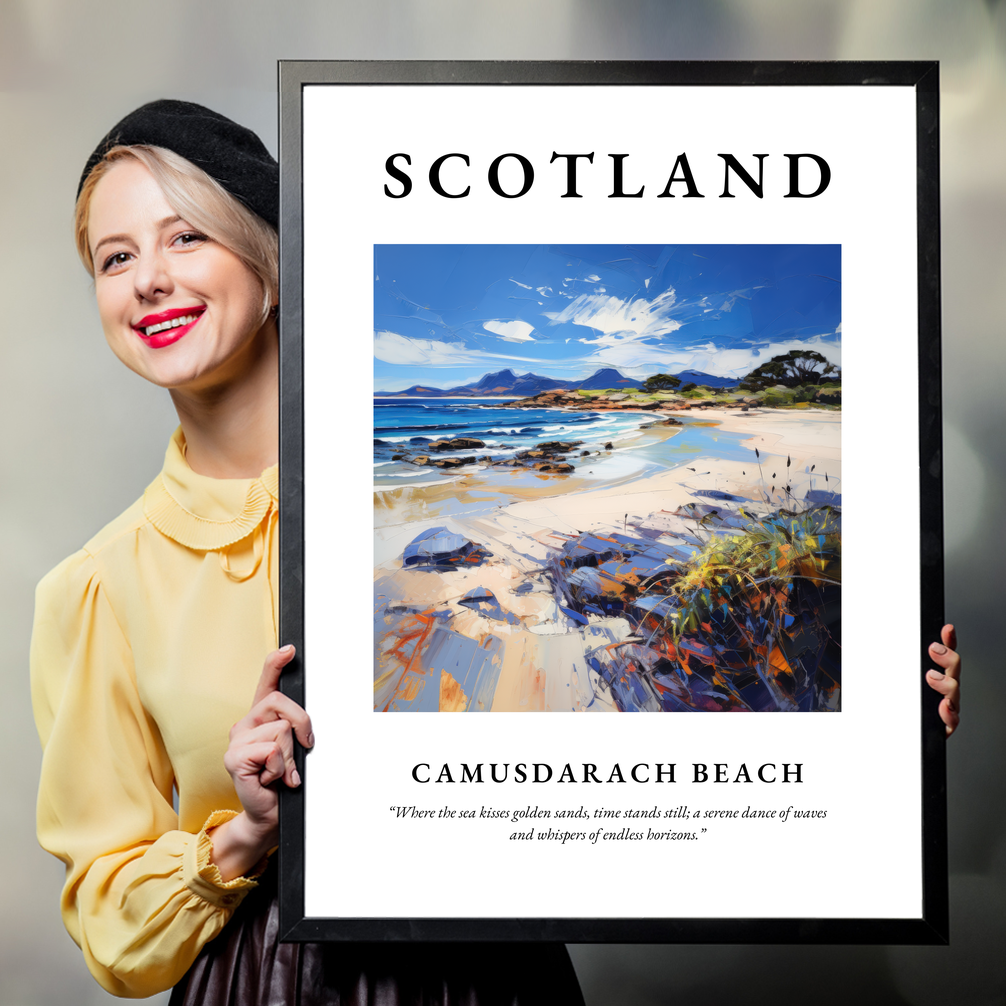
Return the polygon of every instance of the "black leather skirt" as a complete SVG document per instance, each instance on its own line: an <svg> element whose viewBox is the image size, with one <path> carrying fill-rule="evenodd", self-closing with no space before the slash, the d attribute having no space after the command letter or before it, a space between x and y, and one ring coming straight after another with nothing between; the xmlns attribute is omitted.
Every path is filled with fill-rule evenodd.
<svg viewBox="0 0 1006 1006"><path fill-rule="evenodd" d="M220 936L205 946L187 974L171 993L170 1006L583 1006L582 994L565 945L544 943L280 943L274 870L269 870L260 885L246 897Z"/></svg>

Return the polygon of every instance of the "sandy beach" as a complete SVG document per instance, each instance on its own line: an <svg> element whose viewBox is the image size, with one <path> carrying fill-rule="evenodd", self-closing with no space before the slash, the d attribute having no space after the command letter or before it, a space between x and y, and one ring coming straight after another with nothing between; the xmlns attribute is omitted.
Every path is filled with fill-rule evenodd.
<svg viewBox="0 0 1006 1006"><path fill-rule="evenodd" d="M475 469L444 477L437 471L404 487L375 487L375 630L378 636L375 669L375 709L530 711L539 710L613 711L620 704L598 669L597 653L632 642L633 620L623 616L577 612L564 605L549 570L577 536L644 543L667 549L693 549L710 537L699 516L710 511L718 516L806 509L812 502L841 501L841 412L821 409L705 409L676 414L685 426L655 426L613 443L611 451L594 453L567 475ZM486 556L476 563L449 569L403 566L403 550L422 532L435 528L469 541ZM674 442L691 426L704 426L714 433L731 434L732 459L709 454L675 458ZM662 418L651 412L639 418L641 422Z"/></svg>

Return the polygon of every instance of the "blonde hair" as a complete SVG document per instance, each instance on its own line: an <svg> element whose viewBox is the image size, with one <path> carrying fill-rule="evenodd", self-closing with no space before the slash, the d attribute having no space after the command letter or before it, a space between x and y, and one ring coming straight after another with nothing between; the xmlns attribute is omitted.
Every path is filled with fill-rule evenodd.
<svg viewBox="0 0 1006 1006"><path fill-rule="evenodd" d="M115 162L129 158L137 160L148 169L162 190L169 205L182 219L237 255L259 279L263 288L263 324L278 298L278 236L275 229L224 189L220 184L192 162L166 148L144 145L112 147L88 174L76 202L74 224L76 248L82 262L93 279L95 271L88 239L90 201L97 184Z"/></svg>

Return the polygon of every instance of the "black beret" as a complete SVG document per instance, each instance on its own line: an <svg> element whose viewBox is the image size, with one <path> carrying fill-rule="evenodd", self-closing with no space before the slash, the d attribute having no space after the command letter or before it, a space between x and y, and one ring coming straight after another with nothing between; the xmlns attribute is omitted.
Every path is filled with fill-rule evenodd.
<svg viewBox="0 0 1006 1006"><path fill-rule="evenodd" d="M255 133L228 118L198 104L174 99L161 99L144 105L127 115L109 131L89 158L80 179L78 196L89 173L113 146L149 145L169 149L199 167L247 207L274 227L278 227L279 211L279 166Z"/></svg>

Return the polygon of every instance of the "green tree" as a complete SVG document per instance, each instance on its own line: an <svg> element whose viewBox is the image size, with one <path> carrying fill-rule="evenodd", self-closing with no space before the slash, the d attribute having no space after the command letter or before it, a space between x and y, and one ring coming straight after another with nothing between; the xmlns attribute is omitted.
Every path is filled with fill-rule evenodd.
<svg viewBox="0 0 1006 1006"><path fill-rule="evenodd" d="M659 373L646 378L644 382L644 387L646 391L652 392L666 390L673 390L679 387L681 383L680 379L675 376L663 373Z"/></svg>
<svg viewBox="0 0 1006 1006"><path fill-rule="evenodd" d="M807 350L792 350L785 354L777 355L748 374L742 382L742 387L757 390L773 384L780 384L791 387L808 384L819 384L823 378L840 379L840 369L830 362L819 352Z"/></svg>

